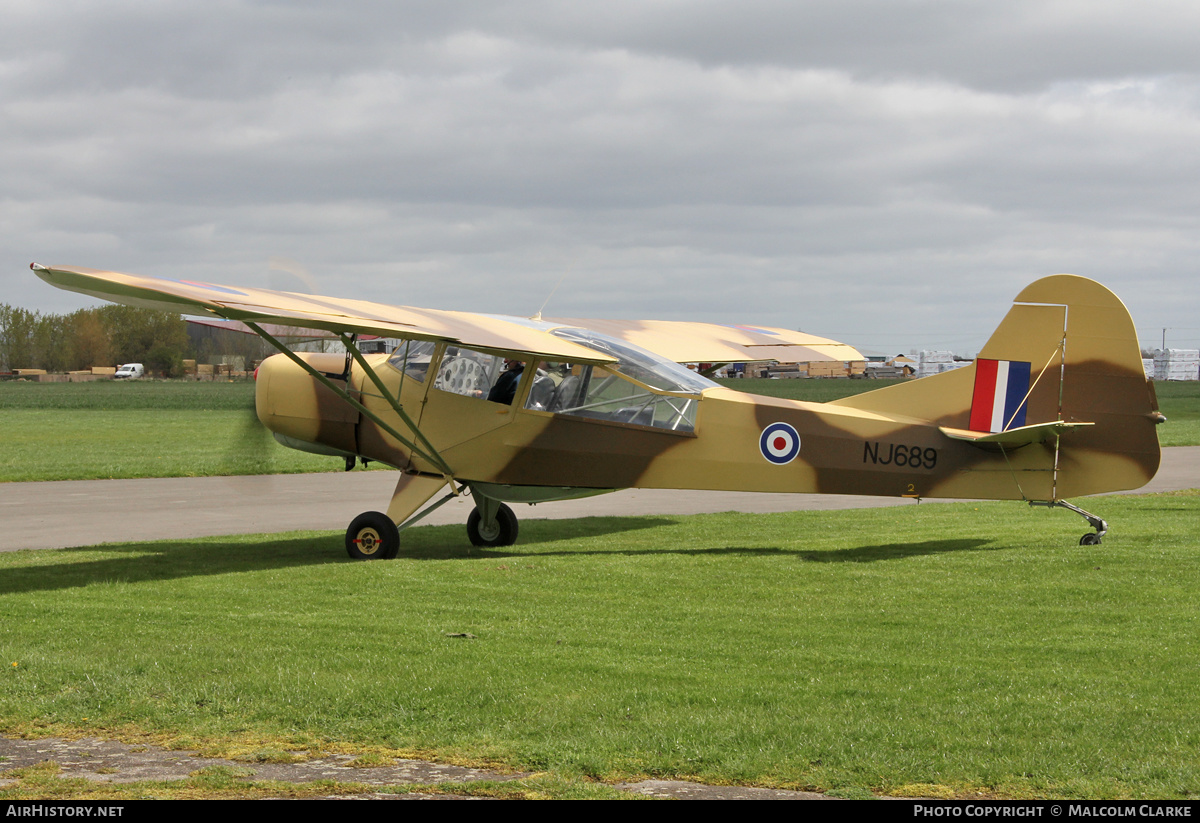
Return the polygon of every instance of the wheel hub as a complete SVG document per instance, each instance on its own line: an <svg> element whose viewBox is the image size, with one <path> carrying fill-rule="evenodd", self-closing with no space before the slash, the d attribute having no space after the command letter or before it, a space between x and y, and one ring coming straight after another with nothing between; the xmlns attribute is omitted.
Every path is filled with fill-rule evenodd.
<svg viewBox="0 0 1200 823"><path fill-rule="evenodd" d="M358 546L361 552L366 555L374 554L382 546L382 541L377 531L370 528L359 530L358 535L354 541Z"/></svg>

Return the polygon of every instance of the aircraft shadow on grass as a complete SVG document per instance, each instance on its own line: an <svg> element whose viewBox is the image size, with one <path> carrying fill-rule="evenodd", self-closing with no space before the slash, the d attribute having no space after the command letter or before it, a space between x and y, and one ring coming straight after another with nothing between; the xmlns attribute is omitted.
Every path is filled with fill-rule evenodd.
<svg viewBox="0 0 1200 823"><path fill-rule="evenodd" d="M8 569L0 572L0 595L68 589L100 584L148 582L288 568L351 563L341 551L341 535L311 537L211 539L203 541L162 541L57 550L78 555L78 562ZM952 552L988 549L988 539L960 539L872 545L821 552L765 546L750 547L724 546L629 548L573 548L560 551L535 551L533 546L565 540L604 537L672 524L672 519L647 517L591 517L574 520L556 520L552 529L534 521L521 542L529 551L485 549L462 546L459 526L424 527L409 533L413 535L395 561L452 560L468 561L586 555L656 556L663 555L710 556L728 555L755 556L790 555L805 563L872 562ZM119 555L102 560L88 559L100 552Z"/></svg>
<svg viewBox="0 0 1200 823"><path fill-rule="evenodd" d="M934 540L910 543L893 543L856 547L818 553L801 553L801 559L806 562L821 563L839 563L843 562L858 563L905 559L912 557L966 551L997 550L1004 549L1003 545L989 545L992 541L976 538L966 539Z"/></svg>
<svg viewBox="0 0 1200 823"><path fill-rule="evenodd" d="M298 567L351 563L344 551L342 534L276 538L257 536L145 542L53 550L78 557L79 561L0 570L0 595L66 589L105 583L132 583ZM502 553L463 546L460 526L425 526L406 533L411 536L397 560L475 560L522 555L521 551ZM522 544L528 546L565 539L611 536L626 532L673 524L671 519L648 517L596 517L555 522L564 524L563 530L528 529ZM99 553L119 555L102 560L89 559Z"/></svg>

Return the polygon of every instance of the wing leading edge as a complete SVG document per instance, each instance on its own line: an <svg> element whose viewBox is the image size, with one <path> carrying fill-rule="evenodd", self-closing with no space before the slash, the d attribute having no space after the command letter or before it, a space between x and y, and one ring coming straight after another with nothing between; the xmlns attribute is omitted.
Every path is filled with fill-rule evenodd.
<svg viewBox="0 0 1200 823"><path fill-rule="evenodd" d="M34 263L30 269L52 286L138 307L218 317L232 320L277 324L347 334L363 333L395 338L446 341L483 349L524 353L551 359L597 363L612 362L612 358L549 334L551 329L564 326L589 329L625 341L679 363L847 361L864 359L855 348L828 339L786 329L672 321L550 319L541 322L495 315L395 306L373 302L222 285L190 280L173 280L77 267L49 267Z"/></svg>
<svg viewBox="0 0 1200 823"><path fill-rule="evenodd" d="M196 281L172 280L74 267L47 267L32 263L31 268L39 277L56 287L138 307L182 313L202 314L242 321L276 323L348 334L367 333L388 337L453 342L480 349L527 354L584 363L614 363L614 358L558 338L543 329L489 315L393 306L370 302L249 288L238 288Z"/></svg>

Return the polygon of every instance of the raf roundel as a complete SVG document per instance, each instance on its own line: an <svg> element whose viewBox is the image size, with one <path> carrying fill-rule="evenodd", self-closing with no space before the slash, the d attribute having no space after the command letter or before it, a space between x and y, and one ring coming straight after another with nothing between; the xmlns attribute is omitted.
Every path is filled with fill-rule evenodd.
<svg viewBox="0 0 1200 823"><path fill-rule="evenodd" d="M760 437L760 451L767 460L777 465L783 465L789 463L798 455L801 444L799 435L795 428L786 423L777 422L765 427Z"/></svg>

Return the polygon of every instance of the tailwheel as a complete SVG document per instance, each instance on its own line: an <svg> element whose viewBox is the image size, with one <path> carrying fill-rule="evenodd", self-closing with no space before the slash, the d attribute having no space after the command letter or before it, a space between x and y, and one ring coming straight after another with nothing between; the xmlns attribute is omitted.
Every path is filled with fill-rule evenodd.
<svg viewBox="0 0 1200 823"><path fill-rule="evenodd" d="M496 510L494 522L489 525L483 525L483 516L478 507L473 509L467 521L467 532L472 545L479 547L493 547L508 546L515 543L518 535L518 522L514 512L506 505L500 503Z"/></svg>
<svg viewBox="0 0 1200 823"><path fill-rule="evenodd" d="M372 511L361 514L353 520L346 532L345 543L348 555L353 559L359 560L380 559L393 559L399 552L399 531L395 523L386 515L379 512Z"/></svg>
<svg viewBox="0 0 1200 823"><path fill-rule="evenodd" d="M1043 506L1049 508L1059 507L1072 511L1084 518L1091 527L1097 531L1086 533L1079 539L1079 545L1085 546L1100 545L1109 528L1106 521L1098 516L1088 512L1064 500L1036 501L1028 501L1030 506Z"/></svg>

